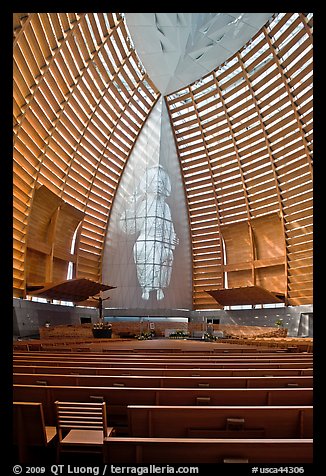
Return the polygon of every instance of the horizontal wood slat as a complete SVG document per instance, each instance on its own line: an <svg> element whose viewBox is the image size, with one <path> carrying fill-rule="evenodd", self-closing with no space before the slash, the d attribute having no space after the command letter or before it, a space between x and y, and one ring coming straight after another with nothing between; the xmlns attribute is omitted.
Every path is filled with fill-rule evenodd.
<svg viewBox="0 0 326 476"><path fill-rule="evenodd" d="M78 209L85 211L90 220L99 219L101 234L91 232L82 226L80 234L80 246L97 258L85 267L82 257L78 262L78 272L82 275L91 275L100 280L101 255L104 244L104 232L121 171L131 151L143 123L160 94L147 80L146 74L141 69L140 61L128 42L124 19L119 14L93 13L31 13L22 15L28 19L28 26L23 35L18 34L20 27L16 26L16 35L14 43L14 88L16 101L14 110L16 123L14 145L14 162L19 166L17 170L18 178L15 198L18 222L22 225L14 232L26 237L26 223L32 209L26 209L26 220L18 210L20 197L30 192L27 184L32 188L39 182ZM113 171L111 180L106 176L103 192L95 182L100 166ZM121 166L119 170L112 158L112 154L120 158ZM126 109L130 111L125 123L121 122ZM87 206L96 200L96 211ZM69 257L68 250L62 250L61 256ZM21 282L20 294L24 295L24 282ZM113 59L108 59L107 50L111 53ZM14 14L17 21L21 14ZM24 265L24 253L20 265ZM129 88L124 87L127 81ZM111 187L108 191L108 181Z"/></svg>
<svg viewBox="0 0 326 476"><path fill-rule="evenodd" d="M268 267L270 283L282 285L291 305L312 302L312 238L313 222L312 196L313 68L312 15L305 13L277 13L251 40L227 61L198 81L165 97L174 134L188 208L193 263L193 307L197 309L218 308L217 304L204 290L224 285L225 272L242 275L241 279L262 279L263 270ZM13 201L14 229L14 294L23 297L26 285L24 274L28 249L37 254L37 239L46 257L57 252L56 262L71 258L69 248L60 240L49 249L44 235L38 236L32 220L34 189L43 184L59 198L83 214L78 243L78 260L75 256L78 276L101 280L103 251L112 206L122 173L143 125L160 95L158 90L147 75L128 37L124 16L117 13L14 13L13 18L14 45L13 49L14 175ZM276 265L277 256L260 256L264 234L261 229L251 231L248 240L251 259L245 257L235 263L223 254L222 227L244 223L248 224L275 213L280 216L281 246L285 260Z"/></svg>
<svg viewBox="0 0 326 476"><path fill-rule="evenodd" d="M305 235L300 242L301 247L307 241L307 253L310 248L312 217L312 206L302 206L300 195L305 196L311 192L311 180L312 166L310 151L305 129L311 120L312 100L312 76L307 80L311 70L312 46L311 37L306 34L307 26L302 23L306 15L290 14L279 14L246 45L223 66L205 77L205 82L199 86L195 83L168 96L167 103L174 129L189 206L189 215L193 249L193 300L195 308L216 307L197 285L206 279L208 284L211 277L209 261L218 259L224 271L251 269L254 274L273 264L263 260L249 262L243 267L225 262L220 248L216 255L213 241L203 256L197 253L201 236L213 232L218 236L216 227L243 222L277 212L283 217L283 253L285 257L278 263L285 269L281 275L275 260L275 276L284 287L285 296L291 282L290 263L296 262L302 272L310 273L309 267L301 267L306 255L295 259L293 246L295 237L291 234L292 249L289 244L291 230L290 225ZM295 84L300 81L304 82L306 106L300 107L300 100L296 97ZM216 192L216 199L199 199L200 195L209 191L210 181ZM302 289L302 301L306 303L307 289ZM257 242L251 241L251 247L257 251ZM215 280L221 281L221 275L216 271ZM198 194L194 195L194 188L198 186ZM296 303L301 298L296 294Z"/></svg>

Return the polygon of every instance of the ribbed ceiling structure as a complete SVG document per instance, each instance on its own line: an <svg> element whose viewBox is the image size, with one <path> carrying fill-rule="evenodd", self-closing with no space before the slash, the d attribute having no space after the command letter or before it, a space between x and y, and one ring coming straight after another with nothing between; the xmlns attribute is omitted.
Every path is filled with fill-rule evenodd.
<svg viewBox="0 0 326 476"><path fill-rule="evenodd" d="M180 89L203 77L234 54L246 43L250 40L272 15L272 13L126 13L125 15L129 31L136 49L146 70L161 93L165 95Z"/></svg>
<svg viewBox="0 0 326 476"><path fill-rule="evenodd" d="M313 61L312 14L304 13L276 13L251 40L226 61L201 79L164 97L172 125L187 202L192 249L193 310L219 307L206 291L226 287L226 273L249 273L250 285L261 284L260 269L277 269L284 277L283 291L288 305L312 304L313 193L312 178L312 135L313 129L312 84ZM75 261L75 276L101 282L103 250L112 205L120 179L137 138L161 94L145 70L130 40L124 16L119 13L15 13L13 19L14 41L13 55L14 69L14 188L14 296L26 297L27 277L26 257L32 252L54 257L58 260ZM79 224L75 252L54 232L54 214L43 240L31 239L31 219L34 200L41 211L42 200L36 200L35 193L43 184L61 203L53 205L53 210L65 203L66 210ZM273 247L273 231L268 242L269 225L275 223L275 216L279 219L278 253L260 255L259 230L265 225L264 244L266 250ZM248 257L226 260L225 256L234 244L235 236L242 237L250 250ZM50 268L46 266L46 275L51 276Z"/></svg>

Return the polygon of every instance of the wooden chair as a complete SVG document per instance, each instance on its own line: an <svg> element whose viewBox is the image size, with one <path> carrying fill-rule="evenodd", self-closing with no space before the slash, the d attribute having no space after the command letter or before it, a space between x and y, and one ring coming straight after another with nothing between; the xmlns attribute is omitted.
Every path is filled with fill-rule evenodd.
<svg viewBox="0 0 326 476"><path fill-rule="evenodd" d="M31 450L35 447L47 447L52 443L54 443L56 435L56 426L46 426L45 424L42 403L36 402L13 402L13 444L17 445L18 453L19 463L31 462Z"/></svg>
<svg viewBox="0 0 326 476"><path fill-rule="evenodd" d="M102 454L103 450L103 441L105 437L114 435L114 427L107 427L107 423L106 406L105 402L94 403L82 402L67 402L55 401L56 415L58 438L58 444L57 459L59 462L61 453L65 452L76 453L83 453Z"/></svg>

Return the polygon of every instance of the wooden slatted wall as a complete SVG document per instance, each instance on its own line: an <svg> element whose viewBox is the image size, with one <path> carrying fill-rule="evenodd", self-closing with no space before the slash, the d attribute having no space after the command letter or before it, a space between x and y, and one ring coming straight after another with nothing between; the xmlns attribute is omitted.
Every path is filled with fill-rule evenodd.
<svg viewBox="0 0 326 476"><path fill-rule="evenodd" d="M289 305L312 304L312 87L313 58L312 41L312 14L288 13L276 15L247 45L220 67L200 80L181 90L167 96L166 100L174 130L176 143L181 163L188 203L193 252L193 305L195 309L216 308L218 304L204 291L226 286L222 270L223 258L223 244L221 228L225 225L249 220L277 212L281 218L284 235L286 298Z"/></svg>
<svg viewBox="0 0 326 476"><path fill-rule="evenodd" d="M33 194L36 185L44 185L63 200L85 214L80 233L77 275L99 281L101 277L101 268L104 239L113 198L126 161L141 129L159 94L144 71L128 37L123 16L117 13L15 13L13 17L14 39L13 59L14 77L13 93L14 99L14 296L24 296L26 283L24 272L26 256L26 235Z"/></svg>
<svg viewBox="0 0 326 476"><path fill-rule="evenodd" d="M187 199L193 251L193 309L215 308L218 304L204 291L225 286L223 243L222 230L227 225L246 222L275 213L280 217L283 230L285 295L290 305L312 304L312 249L313 245L312 188L312 141L313 123L312 100L313 49L312 36L312 13L282 13L276 15L257 35L236 54L210 74L185 88L166 97L181 165ZM13 68L14 72L14 296L23 296L25 292L26 237L34 188L43 184L60 198L85 214L80 230L77 276L100 280L104 239L113 199L127 159L143 125L159 96L159 92L146 74L128 37L123 15L114 13L14 13L13 18L14 40ZM247 245L254 250L254 232L249 232Z"/></svg>

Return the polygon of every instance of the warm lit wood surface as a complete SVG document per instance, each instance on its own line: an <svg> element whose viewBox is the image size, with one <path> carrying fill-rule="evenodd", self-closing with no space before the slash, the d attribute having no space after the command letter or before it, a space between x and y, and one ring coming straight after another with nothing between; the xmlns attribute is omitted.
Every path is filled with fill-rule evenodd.
<svg viewBox="0 0 326 476"><path fill-rule="evenodd" d="M313 15L308 13L276 13L274 18L256 34L254 38L230 59L205 77L165 98L171 120L179 158L188 207L193 256L193 308L198 309L219 308L217 302L205 291L225 286L225 267L229 266L230 280L235 285L258 284L271 290L283 291L290 305L312 304L313 200L312 168L313 138L312 80L313 66ZM25 296L26 280L43 274L59 279L65 271L70 252L65 235L57 231L67 226L63 211L56 215L54 206L47 240L40 230L35 236L32 216L40 209L34 201L36 188L40 183L84 217L78 233L77 248L73 261L76 275L101 282L103 250L110 212L121 174L144 123L160 95L142 67L129 39L123 16L119 13L13 13L13 104L14 126L13 199L13 280L14 296ZM70 238L78 217L67 228ZM226 263L223 254L223 235L226 243ZM241 236L245 256L241 257ZM231 248L236 252L232 262Z"/></svg>

